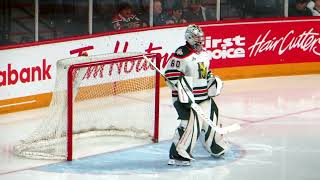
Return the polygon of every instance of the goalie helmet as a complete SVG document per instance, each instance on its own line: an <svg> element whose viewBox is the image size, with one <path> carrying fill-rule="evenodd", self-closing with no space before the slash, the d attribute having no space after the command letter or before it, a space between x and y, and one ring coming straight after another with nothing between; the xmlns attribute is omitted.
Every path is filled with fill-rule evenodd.
<svg viewBox="0 0 320 180"><path fill-rule="evenodd" d="M185 33L185 38L187 42L191 45L193 49L200 51L202 49L202 45L204 41L204 34L201 28L198 26L194 24L192 24L188 26Z"/></svg>

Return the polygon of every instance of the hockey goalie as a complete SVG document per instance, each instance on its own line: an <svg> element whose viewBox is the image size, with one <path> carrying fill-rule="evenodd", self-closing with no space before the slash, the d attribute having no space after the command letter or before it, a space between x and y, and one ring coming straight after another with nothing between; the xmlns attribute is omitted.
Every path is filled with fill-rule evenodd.
<svg viewBox="0 0 320 180"><path fill-rule="evenodd" d="M210 65L211 55L203 48L204 34L200 27L196 25L189 25L185 32L186 45L177 48L173 57L169 59L165 72L168 86L172 89L172 95L173 105L177 112L180 123L178 127L176 128L172 144L169 151L169 165L184 165L188 166L194 158L192 152L199 138L205 148L213 157L220 157L227 151L227 144L224 140L222 135L218 133L202 119L198 115L196 111L191 106L192 102L198 104L204 112L216 126L220 125L218 117L219 114L217 106L212 97L219 95L223 84L219 77L213 75L209 69Z"/></svg>

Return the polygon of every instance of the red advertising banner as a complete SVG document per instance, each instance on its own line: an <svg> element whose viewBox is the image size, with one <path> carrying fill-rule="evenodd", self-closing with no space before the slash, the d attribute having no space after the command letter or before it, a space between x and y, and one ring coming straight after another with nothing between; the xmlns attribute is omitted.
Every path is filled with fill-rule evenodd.
<svg viewBox="0 0 320 180"><path fill-rule="evenodd" d="M309 62L320 62L320 19L307 19L303 20L289 20L250 22L241 22L205 25L201 26L205 34L205 47L212 52L213 57L212 66L216 68L223 67L245 66L275 64Z"/></svg>

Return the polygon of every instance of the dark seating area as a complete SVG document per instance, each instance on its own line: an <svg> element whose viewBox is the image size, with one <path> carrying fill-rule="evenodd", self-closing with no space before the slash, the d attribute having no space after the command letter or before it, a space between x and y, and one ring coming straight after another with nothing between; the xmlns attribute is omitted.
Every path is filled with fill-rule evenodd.
<svg viewBox="0 0 320 180"><path fill-rule="evenodd" d="M294 2L290 0L287 6L284 4L289 1L281 0L223 0L219 1L215 0L119 0L41 0L36 1L32 0L0 0L0 46L53 39L106 32L110 32L119 30L114 28L113 18L119 15L119 6L124 3L130 4L131 10L129 16L119 18L117 23L121 23L123 27L135 28L182 23L200 22L207 21L216 21L227 20L256 18L275 17L287 17L286 11L283 7L290 7ZM176 20L177 17L172 17L175 9L180 9L181 13L178 17L183 20ZM132 18L141 24L139 25L132 25ZM156 14L158 8L162 8L158 15ZM157 22L158 16L162 22ZM130 21L131 25L125 25ZM149 6L153 4L153 8ZM149 9L153 9L153 13Z"/></svg>

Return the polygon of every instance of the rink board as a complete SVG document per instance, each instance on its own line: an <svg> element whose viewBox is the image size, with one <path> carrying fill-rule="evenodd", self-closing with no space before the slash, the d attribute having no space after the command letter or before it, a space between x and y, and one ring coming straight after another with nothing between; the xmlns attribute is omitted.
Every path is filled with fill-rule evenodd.
<svg viewBox="0 0 320 180"><path fill-rule="evenodd" d="M212 70L214 74L220 76L223 80L240 79L246 78L265 77L275 76L294 75L311 74L315 74L320 73L320 62L314 62L312 63L297 63L281 64L269 65L247 66L240 67L220 68L214 69ZM36 95L4 100L0 101L0 114L8 113L25 110L43 107L48 106L51 100L52 93L45 93ZM122 89L123 85L125 85L129 82L124 82L118 84L120 88L118 89ZM165 81L161 78L161 87L165 86ZM131 81L134 82L139 82L139 79ZM113 85L107 84L103 86L111 86ZM83 89L88 90L92 87Z"/></svg>

